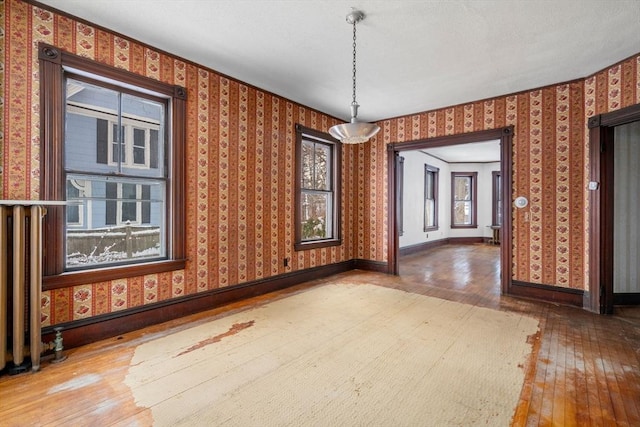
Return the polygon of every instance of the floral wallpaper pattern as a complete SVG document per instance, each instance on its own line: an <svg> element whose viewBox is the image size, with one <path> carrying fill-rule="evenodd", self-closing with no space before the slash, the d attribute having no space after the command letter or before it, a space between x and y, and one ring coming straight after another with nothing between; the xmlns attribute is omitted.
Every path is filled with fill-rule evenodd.
<svg viewBox="0 0 640 427"><path fill-rule="evenodd" d="M162 81L185 86L188 90L186 217L188 262L185 270L46 291L42 295L43 326L80 319L304 269L358 258L382 262L387 261L387 144L513 125L515 129L513 153L513 197L524 195L531 201L527 211L513 211L513 280L581 289L587 289L588 265L588 194L585 190L588 177L588 117L640 103L640 54L584 79L476 102L380 121L381 132L367 144L343 147L342 172L342 246L297 252L293 250L295 123L324 131L338 121L333 118L121 36L19 0L0 0L1 54L0 76L4 97L0 105L2 121L0 199L39 199L39 151L40 139L37 43L42 41L80 55ZM283 258L289 258L289 267L284 267Z"/></svg>
<svg viewBox="0 0 640 427"><path fill-rule="evenodd" d="M2 169L0 199L38 199L40 182L39 165L39 89L37 43L42 41L83 56L169 83L185 86L188 92L187 115L187 263L186 270L83 285L42 292L43 326L51 325L131 308L176 297L248 282L285 273L353 259L351 239L354 205L348 175L344 169L342 213L343 246L297 252L293 251L294 149L296 123L325 131L337 120L274 95L243 84L196 65L106 31L18 0L0 1L3 34L2 43L2 82L6 99L0 106L3 118ZM350 150L346 147L343 154L344 165L352 164ZM282 263L285 257L290 259L288 268Z"/></svg>
<svg viewBox="0 0 640 427"><path fill-rule="evenodd" d="M526 196L531 202L526 210L513 210L513 279L518 281L588 290L588 196L587 187L589 164L587 121L589 117L640 103L640 54L586 78L510 95L387 120L381 123L382 129L377 138L383 140L385 144L371 144L371 151L362 158L379 157L387 144L496 128L514 125L513 170L513 197ZM379 215L386 215L386 193L386 167L370 171L378 176L364 178L381 181L382 188L373 187L362 203L377 206ZM388 237L385 233L377 246L358 246L357 258L384 259L376 251L386 247ZM374 226L363 221L365 235L378 232Z"/></svg>

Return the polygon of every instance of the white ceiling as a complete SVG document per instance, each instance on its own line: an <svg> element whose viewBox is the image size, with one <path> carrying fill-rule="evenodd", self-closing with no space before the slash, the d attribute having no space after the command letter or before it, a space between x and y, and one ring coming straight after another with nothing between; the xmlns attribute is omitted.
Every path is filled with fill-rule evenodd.
<svg viewBox="0 0 640 427"><path fill-rule="evenodd" d="M453 145L419 150L425 153L448 163L481 163L496 162L500 161L500 140L492 140L492 141Z"/></svg>
<svg viewBox="0 0 640 427"><path fill-rule="evenodd" d="M587 76L640 51L640 0L232 0L40 0L44 3L158 48L331 115L348 120L351 99L352 27L344 21L352 7L363 10L368 17L358 25L357 79L361 121L374 121L512 93Z"/></svg>

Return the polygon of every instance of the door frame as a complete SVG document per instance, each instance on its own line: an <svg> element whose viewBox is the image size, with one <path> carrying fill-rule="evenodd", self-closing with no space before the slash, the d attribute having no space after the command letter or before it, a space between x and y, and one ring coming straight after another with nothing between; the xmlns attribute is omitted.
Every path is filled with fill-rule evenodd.
<svg viewBox="0 0 640 427"><path fill-rule="evenodd" d="M500 140L500 147L501 153L500 166L502 177L502 219L500 252L501 272L501 291L504 295L510 293L512 282L512 218L511 214L512 200L513 148L513 135L514 125L495 129L411 141L399 143L392 143L387 146L388 186L388 226L389 234L387 250L387 257L388 263L387 270L389 274L399 275L399 222L397 213L399 208L398 180L396 168L396 159L401 151L405 151L494 140Z"/></svg>
<svg viewBox="0 0 640 427"><path fill-rule="evenodd" d="M587 188L589 196L589 274L588 310L603 314L612 314L614 303L613 278L613 218L614 210L613 183L614 163L613 157L614 127L640 120L640 103L616 111L597 115L590 117L588 121L589 135L589 184Z"/></svg>

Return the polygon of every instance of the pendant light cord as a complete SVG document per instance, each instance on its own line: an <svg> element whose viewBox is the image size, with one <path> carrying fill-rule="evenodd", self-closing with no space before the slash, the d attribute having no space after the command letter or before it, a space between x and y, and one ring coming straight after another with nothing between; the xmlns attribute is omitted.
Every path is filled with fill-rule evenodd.
<svg viewBox="0 0 640 427"><path fill-rule="evenodd" d="M353 93L352 97L353 101L352 104L357 104L356 99L356 21L354 18L353 27L353 73L352 77L353 83Z"/></svg>

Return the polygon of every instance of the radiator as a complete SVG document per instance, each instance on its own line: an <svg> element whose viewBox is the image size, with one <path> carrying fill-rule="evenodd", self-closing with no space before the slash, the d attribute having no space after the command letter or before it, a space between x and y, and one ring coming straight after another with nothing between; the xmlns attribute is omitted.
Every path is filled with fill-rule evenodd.
<svg viewBox="0 0 640 427"><path fill-rule="evenodd" d="M42 277L42 219L46 209L42 205L30 204L26 201L17 204L18 201L1 201L0 206L0 348L0 370L4 369L10 359L13 361L12 373L18 373L28 369L28 365L25 361L26 352L30 353L32 371L38 371L40 367L40 357L43 347L41 336L41 299ZM29 338L29 348L24 344L27 333ZM12 343L7 343L10 332ZM12 295L11 306L9 302L9 295ZM10 255L13 260L9 262Z"/></svg>

